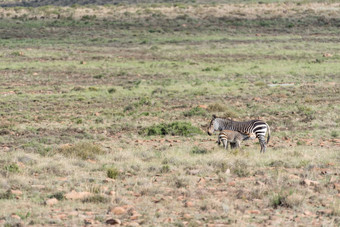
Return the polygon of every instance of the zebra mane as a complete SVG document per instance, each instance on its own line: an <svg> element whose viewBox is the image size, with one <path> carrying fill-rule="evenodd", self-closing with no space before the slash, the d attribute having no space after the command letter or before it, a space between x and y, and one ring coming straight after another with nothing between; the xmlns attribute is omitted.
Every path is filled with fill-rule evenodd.
<svg viewBox="0 0 340 227"><path fill-rule="evenodd" d="M221 130L229 128L228 126L232 123L232 120L230 119L218 117L215 115L213 115L214 120L213 118L212 122L215 130Z"/></svg>

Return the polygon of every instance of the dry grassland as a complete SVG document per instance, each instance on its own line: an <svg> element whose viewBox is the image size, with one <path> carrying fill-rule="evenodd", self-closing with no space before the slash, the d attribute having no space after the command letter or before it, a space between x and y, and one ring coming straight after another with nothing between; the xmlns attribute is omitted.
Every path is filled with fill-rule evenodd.
<svg viewBox="0 0 340 227"><path fill-rule="evenodd" d="M18 8L0 8L0 167L0 226L102 226L107 224L127 226L339 226L340 222L340 66L340 3L265 4L187 4L175 5L171 4L112 6L93 6ZM270 125L272 133L267 152L261 155L258 141L243 141L241 149L227 151L216 145L217 134L210 137L204 132L212 114L243 120L260 118Z"/></svg>

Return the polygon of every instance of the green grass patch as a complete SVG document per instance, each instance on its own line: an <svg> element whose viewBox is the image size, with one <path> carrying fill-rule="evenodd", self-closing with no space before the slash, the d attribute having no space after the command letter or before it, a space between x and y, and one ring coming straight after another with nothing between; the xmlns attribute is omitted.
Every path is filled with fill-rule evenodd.
<svg viewBox="0 0 340 227"><path fill-rule="evenodd" d="M202 134L202 131L198 128L192 125L191 123L187 122L174 122L169 124L163 123L159 124L148 127L142 130L142 134L149 136L160 135L167 135L190 136L194 134Z"/></svg>

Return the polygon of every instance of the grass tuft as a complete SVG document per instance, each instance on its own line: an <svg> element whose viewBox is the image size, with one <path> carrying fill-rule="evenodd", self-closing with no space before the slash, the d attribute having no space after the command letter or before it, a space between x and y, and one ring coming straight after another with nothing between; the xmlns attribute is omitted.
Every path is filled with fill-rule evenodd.
<svg viewBox="0 0 340 227"><path fill-rule="evenodd" d="M88 159L95 159L97 155L101 155L105 154L105 151L98 145L92 143L86 142L82 142L72 145L64 145L59 148L58 148L56 152L62 154L67 157L75 157L80 158L85 160Z"/></svg>
<svg viewBox="0 0 340 227"><path fill-rule="evenodd" d="M195 107L191 109L190 110L183 113L183 114L185 117L200 116L207 116L207 111L204 109L199 107Z"/></svg>
<svg viewBox="0 0 340 227"><path fill-rule="evenodd" d="M107 169L107 177L113 179L117 179L117 178L119 175L119 169L118 171L115 167L111 167Z"/></svg>
<svg viewBox="0 0 340 227"><path fill-rule="evenodd" d="M205 149L206 148L194 147L191 151L192 154L205 154L209 153L209 150Z"/></svg>
<svg viewBox="0 0 340 227"><path fill-rule="evenodd" d="M110 199L102 195L94 195L83 199L82 202L85 203L97 203L95 204L102 203L107 203L111 200Z"/></svg>

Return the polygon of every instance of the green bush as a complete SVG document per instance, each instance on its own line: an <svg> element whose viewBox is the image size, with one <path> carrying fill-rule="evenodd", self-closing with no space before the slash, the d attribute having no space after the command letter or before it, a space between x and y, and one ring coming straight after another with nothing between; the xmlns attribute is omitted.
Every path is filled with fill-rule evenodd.
<svg viewBox="0 0 340 227"><path fill-rule="evenodd" d="M198 116L207 116L207 111L204 109L199 107L195 107L191 109L190 110L183 113L185 117Z"/></svg>
<svg viewBox="0 0 340 227"><path fill-rule="evenodd" d="M6 171L13 173L17 173L20 172L19 166L15 163L13 163L8 165L7 165L4 167Z"/></svg>
<svg viewBox="0 0 340 227"><path fill-rule="evenodd" d="M107 177L112 179L116 179L118 177L119 173L119 171L114 167L110 167L112 168L108 168L107 171Z"/></svg>
<svg viewBox="0 0 340 227"><path fill-rule="evenodd" d="M194 147L191 151L192 154L207 154L209 151L208 150L204 148Z"/></svg>
<svg viewBox="0 0 340 227"><path fill-rule="evenodd" d="M6 199L6 200L10 199L14 199L15 197L15 195L11 193L11 190L10 189L5 192L1 193L0 194L0 201L2 199Z"/></svg>
<svg viewBox="0 0 340 227"><path fill-rule="evenodd" d="M162 123L157 125L151 126L142 130L142 134L144 134L148 136L159 135L174 135L185 136L189 136L193 134L200 134L202 133L200 129L196 127L191 125L191 123L185 122L172 122L174 123L165 124L167 123Z"/></svg>

